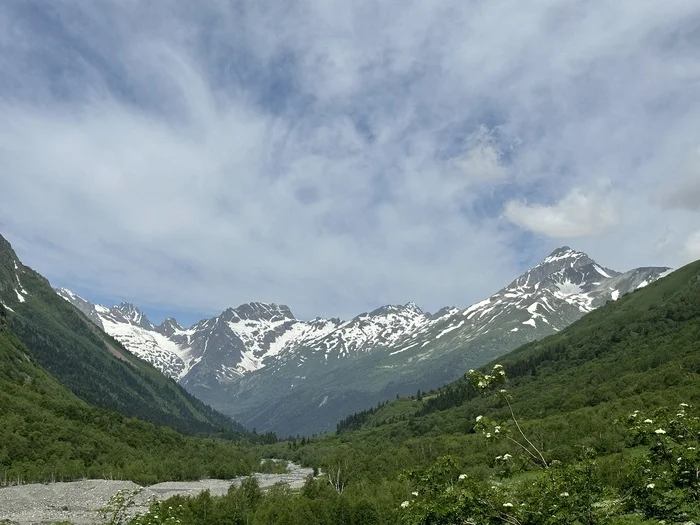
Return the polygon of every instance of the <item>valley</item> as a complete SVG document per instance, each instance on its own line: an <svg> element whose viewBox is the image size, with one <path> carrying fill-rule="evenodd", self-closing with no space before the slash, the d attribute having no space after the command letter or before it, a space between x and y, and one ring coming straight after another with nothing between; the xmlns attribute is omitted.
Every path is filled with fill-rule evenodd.
<svg viewBox="0 0 700 525"><path fill-rule="evenodd" d="M55 291L135 354L179 382L194 395L250 428L276 432L279 436L310 435L334 430L336 422L347 414L401 396L435 388L459 377L462 373L523 344L559 331L585 314L636 289L642 288L671 271L667 268L645 267L621 273L601 266L584 253L563 246L490 297L469 307L445 307L433 314L423 312L416 304L387 305L348 320L316 318L310 321L297 320L288 306L262 303L245 304L184 329L172 318L156 326L135 306L126 302L110 308L96 305L64 288Z"/></svg>

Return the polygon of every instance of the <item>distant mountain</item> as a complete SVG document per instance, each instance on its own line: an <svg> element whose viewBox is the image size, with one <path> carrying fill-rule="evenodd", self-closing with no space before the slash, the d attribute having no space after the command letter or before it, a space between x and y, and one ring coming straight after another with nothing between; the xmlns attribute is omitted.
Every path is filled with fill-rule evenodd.
<svg viewBox="0 0 700 525"><path fill-rule="evenodd" d="M285 434L308 434L332 429L336 421L346 414L394 396L441 385L460 376L466 368L475 367L522 344L559 331L593 309L652 282L668 272L669 268L639 268L622 273L600 266L587 255L565 246L552 252L544 260L487 299L466 308L446 307L433 314L425 313L413 303L385 306L345 321L331 319L297 320L287 306L261 303L248 303L184 329L173 318L156 327L134 306L124 304L111 308L93 304L62 288L56 292L70 302L132 351L181 383L190 392L250 426Z"/></svg>
<svg viewBox="0 0 700 525"><path fill-rule="evenodd" d="M17 341L17 345L27 349L29 357L82 400L90 404L191 433L213 433L223 431L243 433L244 429L227 417L201 402L175 382L162 375L147 362L136 358L118 342L100 329L106 325L112 328L132 326L149 334L155 328L133 305L123 304L111 310L97 308L74 295L71 302L88 315L87 319L55 294L47 280L22 263L8 242L0 235L0 311L4 318L5 330ZM169 340L161 335L163 344Z"/></svg>

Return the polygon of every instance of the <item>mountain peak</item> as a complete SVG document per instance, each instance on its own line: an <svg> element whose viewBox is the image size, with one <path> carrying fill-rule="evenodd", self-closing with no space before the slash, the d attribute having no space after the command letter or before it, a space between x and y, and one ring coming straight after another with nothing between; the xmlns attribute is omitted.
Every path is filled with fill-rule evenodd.
<svg viewBox="0 0 700 525"><path fill-rule="evenodd" d="M169 317L164 320L161 324L155 327L155 331L164 335L168 336L172 336L176 332L185 330L174 318Z"/></svg>
<svg viewBox="0 0 700 525"><path fill-rule="evenodd" d="M148 319L140 310L140 309L133 304L128 302L122 302L111 309L112 313L123 318L127 323L143 327L143 328L152 329L153 325Z"/></svg>
<svg viewBox="0 0 700 525"><path fill-rule="evenodd" d="M585 253L580 251L575 250L566 245L556 249L547 256L540 264L550 263L568 259L578 259L585 258L590 260L589 256Z"/></svg>
<svg viewBox="0 0 700 525"><path fill-rule="evenodd" d="M269 321L294 320L295 318L289 307L285 305L279 305L274 303L252 302L241 304L236 308L228 308L224 313L225 319L230 321L241 320L262 320Z"/></svg>

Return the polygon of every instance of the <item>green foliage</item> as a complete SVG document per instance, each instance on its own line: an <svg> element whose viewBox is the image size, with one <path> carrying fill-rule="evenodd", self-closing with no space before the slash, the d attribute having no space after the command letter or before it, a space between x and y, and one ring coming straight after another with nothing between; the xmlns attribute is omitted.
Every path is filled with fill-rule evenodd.
<svg viewBox="0 0 700 525"><path fill-rule="evenodd" d="M256 470L261 473L276 474L283 474L288 472L288 463L287 461L268 459L266 459L261 462L259 467Z"/></svg>
<svg viewBox="0 0 700 525"><path fill-rule="evenodd" d="M11 313L0 306L6 321L6 329L22 342L33 359L80 398L93 405L120 412L126 416L135 417L171 427L189 434L207 434L218 433L231 436L245 435L245 430L230 419L190 395L174 381L166 377L148 363L137 358L92 323L79 311L57 295L44 278L29 268L20 264L15 268L18 259L9 244L0 235L0 292L4 302L12 308ZM23 302L15 299L18 282L28 292Z"/></svg>
<svg viewBox="0 0 700 525"><path fill-rule="evenodd" d="M693 409L686 403L681 403L676 411L656 411L647 417L636 410L628 419L636 441L649 447L649 453L635 464L635 469L627 481L626 488L630 495L629 506L642 511L646 517L675 521L700 521L700 422L699 411Z"/></svg>
<svg viewBox="0 0 700 525"><path fill-rule="evenodd" d="M147 484L167 480L199 479L203 477L231 477L252 472L259 462L258 455L250 448L220 439L198 439L184 436L171 429L88 405L70 392L35 362L27 349L8 329L6 318L0 313L0 437L0 485L22 482L36 482L70 480L86 477L128 479Z"/></svg>

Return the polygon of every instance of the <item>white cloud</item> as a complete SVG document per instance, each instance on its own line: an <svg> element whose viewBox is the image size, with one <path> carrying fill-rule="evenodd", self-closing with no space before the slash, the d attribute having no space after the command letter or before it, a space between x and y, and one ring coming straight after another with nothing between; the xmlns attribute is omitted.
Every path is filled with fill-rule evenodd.
<svg viewBox="0 0 700 525"><path fill-rule="evenodd" d="M578 237L581 247L609 266L679 263L688 232L688 204L670 209L659 197L684 187L683 162L698 145L700 97L693 88L700 72L695 29L700 16L697 3L626 0L607 4L546 1L526 6L503 0L486 2L320 1L245 3L166 0L147 3L56 0L49 14L41 4L0 3L0 46L0 231L17 244L22 256L57 283L150 305L212 312L248 300L287 302L299 316L348 315L385 303L413 300L427 308L466 303L487 295L552 248L551 240L538 238L523 246L520 230L506 227L506 220L553 238ZM590 185L591 176L610 179L614 196Z"/></svg>
<svg viewBox="0 0 700 525"><path fill-rule="evenodd" d="M619 222L619 217L615 208L615 204L611 198L598 194L586 193L576 188L558 202L552 205L531 205L520 202L511 201L506 204L505 215L507 219L524 228L554 238L572 238L599 235L615 227Z"/></svg>
<svg viewBox="0 0 700 525"><path fill-rule="evenodd" d="M482 125L467 140L465 153L454 160L455 167L471 181L485 183L492 183L501 181L507 177L508 172L502 162L502 153L500 147L493 136L493 132Z"/></svg>
<svg viewBox="0 0 700 525"><path fill-rule="evenodd" d="M692 261L700 259L700 229L691 234L686 240L684 247L684 255L689 258L690 261Z"/></svg>

